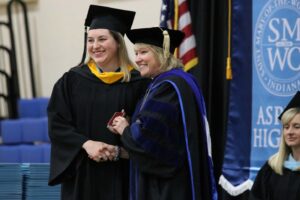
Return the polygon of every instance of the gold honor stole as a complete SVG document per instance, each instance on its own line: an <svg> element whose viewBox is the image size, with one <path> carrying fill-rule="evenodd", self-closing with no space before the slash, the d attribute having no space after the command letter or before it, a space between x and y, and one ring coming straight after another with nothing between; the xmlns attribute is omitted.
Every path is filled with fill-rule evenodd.
<svg viewBox="0 0 300 200"><path fill-rule="evenodd" d="M100 72L97 68L97 67L96 63L92 60L89 60L87 64L92 74L94 74L94 75L105 83L107 84L111 84L116 82L122 78L124 77L124 72ZM130 71L134 68L131 66L127 66L128 70Z"/></svg>

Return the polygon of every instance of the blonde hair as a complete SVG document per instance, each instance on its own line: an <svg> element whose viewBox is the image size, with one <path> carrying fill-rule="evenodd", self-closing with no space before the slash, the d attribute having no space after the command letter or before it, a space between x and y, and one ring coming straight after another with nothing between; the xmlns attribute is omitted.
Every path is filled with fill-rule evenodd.
<svg viewBox="0 0 300 200"><path fill-rule="evenodd" d="M123 35L118 32L113 31L109 30L109 32L118 44L118 46L117 55L120 66L121 73L122 72L124 72L124 76L122 80L122 82L129 82L131 77L130 70L129 72L128 66L130 66L136 69L136 65L134 63L129 57L127 49L125 43ZM92 58L88 58L88 60L86 61L88 61Z"/></svg>
<svg viewBox="0 0 300 200"><path fill-rule="evenodd" d="M124 72L124 76L122 82L129 82L129 81L131 77L130 70L129 72L128 66L132 66L132 67L136 68L135 64L134 63L129 57L127 49L125 43L124 38L120 33L112 31L110 31L110 32L119 45L118 52L118 59L120 63L121 72Z"/></svg>
<svg viewBox="0 0 300 200"><path fill-rule="evenodd" d="M282 175L283 173L283 168L284 162L292 151L290 147L285 143L283 131L284 126L290 122L295 116L296 115L300 113L300 108L298 107L296 108L292 108L285 111L281 118L282 127L281 136L281 140L278 152L270 157L268 161L269 164L274 171L278 174ZM300 170L300 168L296 169L299 170Z"/></svg>
<svg viewBox="0 0 300 200"><path fill-rule="evenodd" d="M175 68L183 68L183 63L172 54L169 54L166 58L163 49L163 48L154 45L142 43L136 43L135 46L137 48L144 48L142 47L148 48L153 52L155 57L159 62L161 64L160 67L160 71L163 72L168 71Z"/></svg>

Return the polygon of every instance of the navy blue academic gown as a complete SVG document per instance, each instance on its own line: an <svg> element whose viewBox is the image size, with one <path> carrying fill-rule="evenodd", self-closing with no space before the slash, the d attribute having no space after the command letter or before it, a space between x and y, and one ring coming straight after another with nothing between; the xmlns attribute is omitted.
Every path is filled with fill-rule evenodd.
<svg viewBox="0 0 300 200"><path fill-rule="evenodd" d="M184 77L177 76L185 72L177 69L164 73L154 79L143 100L137 108L131 126L124 129L124 132L121 138L125 148L128 150L131 162L130 193L132 200L193 200L209 200L216 199L216 194L213 177L211 162L208 156L206 140L205 123L202 117L203 113L199 107L194 92L187 83Z"/></svg>

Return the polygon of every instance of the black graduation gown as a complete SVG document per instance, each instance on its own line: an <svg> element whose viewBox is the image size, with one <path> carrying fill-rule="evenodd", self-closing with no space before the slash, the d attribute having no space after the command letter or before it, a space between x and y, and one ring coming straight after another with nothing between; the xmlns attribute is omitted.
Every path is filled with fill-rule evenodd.
<svg viewBox="0 0 300 200"><path fill-rule="evenodd" d="M280 174L275 173L268 163L265 163L258 173L254 182L253 186L251 190L251 198L249 199L256 200L300 200L300 171L292 171L288 169L284 168L283 171L283 175L278 175Z"/></svg>
<svg viewBox="0 0 300 200"><path fill-rule="evenodd" d="M146 94L145 99L137 108L136 113L131 126L125 128L121 139L130 156L131 164L130 192L132 200L192 200L190 169L188 165L188 160L186 151L185 136L183 128L183 123L181 115L182 111L180 105L180 101L173 86L166 82ZM204 124L201 123L200 114L197 109L194 95L191 89L182 77L174 76L169 76L165 79L159 81L171 80L176 83L181 93L182 101L185 114L185 122L187 126L189 143L188 147L191 154L191 158L195 191L195 199L200 200L211 200L211 185L206 146L202 131Z"/></svg>
<svg viewBox="0 0 300 200"><path fill-rule="evenodd" d="M115 162L108 161L98 163L88 158L87 154L82 147L83 143L89 139L103 142L114 145L121 145L119 136L110 132L107 128L107 123L114 112L124 109L127 115L131 116L139 99L143 96L150 81L141 77L138 71L132 69L131 76L131 81L127 83L121 83L121 81L107 85L91 73L86 64L80 67L75 67L61 77L54 86L48 107L49 129L49 135L51 142L51 155L49 185L54 185L62 183L62 199L83 200L119 200L128 199L128 173L129 175L128 161L123 159Z"/></svg>

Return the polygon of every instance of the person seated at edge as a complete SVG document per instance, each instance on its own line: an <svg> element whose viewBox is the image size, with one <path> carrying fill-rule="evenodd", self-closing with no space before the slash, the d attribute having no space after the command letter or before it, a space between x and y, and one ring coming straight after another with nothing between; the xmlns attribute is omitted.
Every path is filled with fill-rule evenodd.
<svg viewBox="0 0 300 200"><path fill-rule="evenodd" d="M203 96L195 78L190 74L184 72L182 63L173 55L175 48L179 46L184 37L184 32L158 27L151 28L134 29L126 33L130 41L135 44L135 61L139 68L142 76L152 78L152 82L149 87L144 98L137 107L131 124L130 126L125 117L117 117L113 122L113 128L116 134L120 134L122 142L132 161L130 181L130 198L133 200L201 200L206 200L217 199L216 189L212 166L212 162L207 142L210 142L210 137L208 133L208 126Z"/></svg>
<svg viewBox="0 0 300 200"><path fill-rule="evenodd" d="M269 158L269 159L262 167L259 171L255 179L254 184L251 190L251 195L250 199L255 200L300 200L300 92L298 91L286 107L282 113L279 117L279 121L280 119L282 124L282 129L281 140L278 152Z"/></svg>
<svg viewBox="0 0 300 200"><path fill-rule="evenodd" d="M144 94L150 80L141 77L139 72L133 68L134 64L129 58L123 37L126 31L130 29L134 18L135 12L94 5L90 5L85 22L85 47L89 55L88 61L84 64L86 50L84 50L82 61L80 65L72 68L59 79L54 86L48 107L49 129L49 135L51 142L51 155L49 185L61 184L61 199L68 200L128 200L129 162L126 158L126 152L119 148L121 144L120 137L112 134L107 127L107 123L114 113L123 109L128 116L132 115L137 102Z"/></svg>

